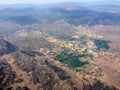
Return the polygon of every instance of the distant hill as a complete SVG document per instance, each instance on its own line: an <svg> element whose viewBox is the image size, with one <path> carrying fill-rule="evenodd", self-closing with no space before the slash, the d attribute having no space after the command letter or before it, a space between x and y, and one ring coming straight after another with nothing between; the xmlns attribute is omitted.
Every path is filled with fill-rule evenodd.
<svg viewBox="0 0 120 90"><path fill-rule="evenodd" d="M120 15L108 12L98 12L94 10L94 11L87 9L89 8L84 8L77 5L78 6L72 5L74 6L62 5L57 5L59 6L54 6L43 8L39 6L35 6L31 7L18 8L12 7L0 9L0 13L3 13L0 16L0 22L10 22L19 24L23 25L27 24L40 23L51 23L56 21L59 20L63 19L69 23L75 25L87 25L89 26L101 24L106 25L119 25L120 23Z"/></svg>

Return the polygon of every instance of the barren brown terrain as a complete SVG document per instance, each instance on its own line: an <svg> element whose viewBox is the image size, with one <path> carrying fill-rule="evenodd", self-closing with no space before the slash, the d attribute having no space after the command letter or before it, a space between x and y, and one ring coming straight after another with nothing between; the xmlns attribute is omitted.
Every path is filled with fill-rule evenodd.
<svg viewBox="0 0 120 90"><path fill-rule="evenodd" d="M20 6L9 6L8 8L2 7L0 9L0 13L2 13L0 16L0 90L120 90L120 39L119 41L120 35L120 18L119 11L117 14L117 10L113 14L111 10L107 12L97 10L97 7L94 11L92 8L90 9L86 6L83 7L76 4L60 4L53 6L48 7L36 6L28 6L30 5L24 7ZM104 8L108 9L111 7L106 7Z"/></svg>

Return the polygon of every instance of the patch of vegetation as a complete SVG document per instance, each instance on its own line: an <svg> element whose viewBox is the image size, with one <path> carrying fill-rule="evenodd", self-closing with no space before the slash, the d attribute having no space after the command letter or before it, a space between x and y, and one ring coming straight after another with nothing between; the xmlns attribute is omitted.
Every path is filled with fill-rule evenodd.
<svg viewBox="0 0 120 90"><path fill-rule="evenodd" d="M110 41L102 40L95 39L94 42L97 47L97 50L102 50L106 51L109 50L110 46L109 45Z"/></svg>
<svg viewBox="0 0 120 90"><path fill-rule="evenodd" d="M14 90L31 90L27 87L18 87Z"/></svg>
<svg viewBox="0 0 120 90"><path fill-rule="evenodd" d="M83 34L84 35L81 35L79 39L80 43L80 45L85 46L89 43L88 42L92 40L91 37L88 36Z"/></svg>
<svg viewBox="0 0 120 90"><path fill-rule="evenodd" d="M87 37L85 36L81 36L79 40L80 40L81 44L86 45L87 43Z"/></svg>
<svg viewBox="0 0 120 90"><path fill-rule="evenodd" d="M76 39L74 37L70 36L63 36L63 35L59 37L61 39L69 41L67 40L71 41L74 41Z"/></svg>
<svg viewBox="0 0 120 90"><path fill-rule="evenodd" d="M86 49L81 53L83 54L79 54L78 57L81 58L93 58L93 55L89 54L88 55L88 50Z"/></svg>
<svg viewBox="0 0 120 90"><path fill-rule="evenodd" d="M78 67L82 67L83 65L88 64L88 61L83 62L79 60L79 58L87 56L86 54L84 55L85 54L80 55L74 52L72 52L68 49L66 48L59 54L55 55L55 59L60 61L60 62L65 64L69 67L74 69L74 68Z"/></svg>
<svg viewBox="0 0 120 90"><path fill-rule="evenodd" d="M18 79L17 78L16 83L20 83L24 81L23 79Z"/></svg>
<svg viewBox="0 0 120 90"><path fill-rule="evenodd" d="M27 50L23 50L25 51L20 51L23 53L30 56L34 56L33 57L37 55L39 56L43 56L44 54L39 52Z"/></svg>

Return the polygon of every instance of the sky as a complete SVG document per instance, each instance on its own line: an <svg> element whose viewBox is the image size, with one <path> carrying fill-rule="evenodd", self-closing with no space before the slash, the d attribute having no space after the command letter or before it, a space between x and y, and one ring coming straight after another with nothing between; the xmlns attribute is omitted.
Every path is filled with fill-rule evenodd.
<svg viewBox="0 0 120 90"><path fill-rule="evenodd" d="M31 3L29 4L42 3L40 4L49 3L53 3L66 2L95 2L102 1L115 2L120 2L120 0L0 0L0 4L27 4Z"/></svg>

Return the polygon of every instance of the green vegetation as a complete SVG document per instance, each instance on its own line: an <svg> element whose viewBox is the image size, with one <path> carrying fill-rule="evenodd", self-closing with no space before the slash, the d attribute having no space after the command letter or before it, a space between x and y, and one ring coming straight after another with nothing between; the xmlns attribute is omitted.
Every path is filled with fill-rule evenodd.
<svg viewBox="0 0 120 90"><path fill-rule="evenodd" d="M69 40L70 41L74 41L76 39L74 37L70 36L63 36L63 35L58 38L68 41Z"/></svg>
<svg viewBox="0 0 120 90"><path fill-rule="evenodd" d="M81 44L86 45L87 43L87 38L88 40L87 36L81 36L79 40L80 40Z"/></svg>
<svg viewBox="0 0 120 90"><path fill-rule="evenodd" d="M105 51L109 50L110 47L108 43L110 43L110 41L102 40L95 39L94 42L97 47L97 50L101 50L101 49Z"/></svg>
<svg viewBox="0 0 120 90"><path fill-rule="evenodd" d="M87 45L88 42L92 40L91 39L89 36L85 35L81 35L79 39L81 45Z"/></svg>
<svg viewBox="0 0 120 90"><path fill-rule="evenodd" d="M83 62L79 60L79 58L84 57L88 56L87 55L87 54L78 55L77 53L73 52L72 53L69 49L65 48L60 54L55 55L55 59L60 61L60 62L65 64L69 67L74 69L76 67L81 67L86 64L88 64L88 61Z"/></svg>
<svg viewBox="0 0 120 90"><path fill-rule="evenodd" d="M39 56L43 56L44 54L39 52L27 50L23 50L25 51L20 51L23 53L30 56L34 56L38 55Z"/></svg>
<svg viewBox="0 0 120 90"><path fill-rule="evenodd" d="M14 82L19 83L21 83L25 80L21 79L18 79Z"/></svg>

